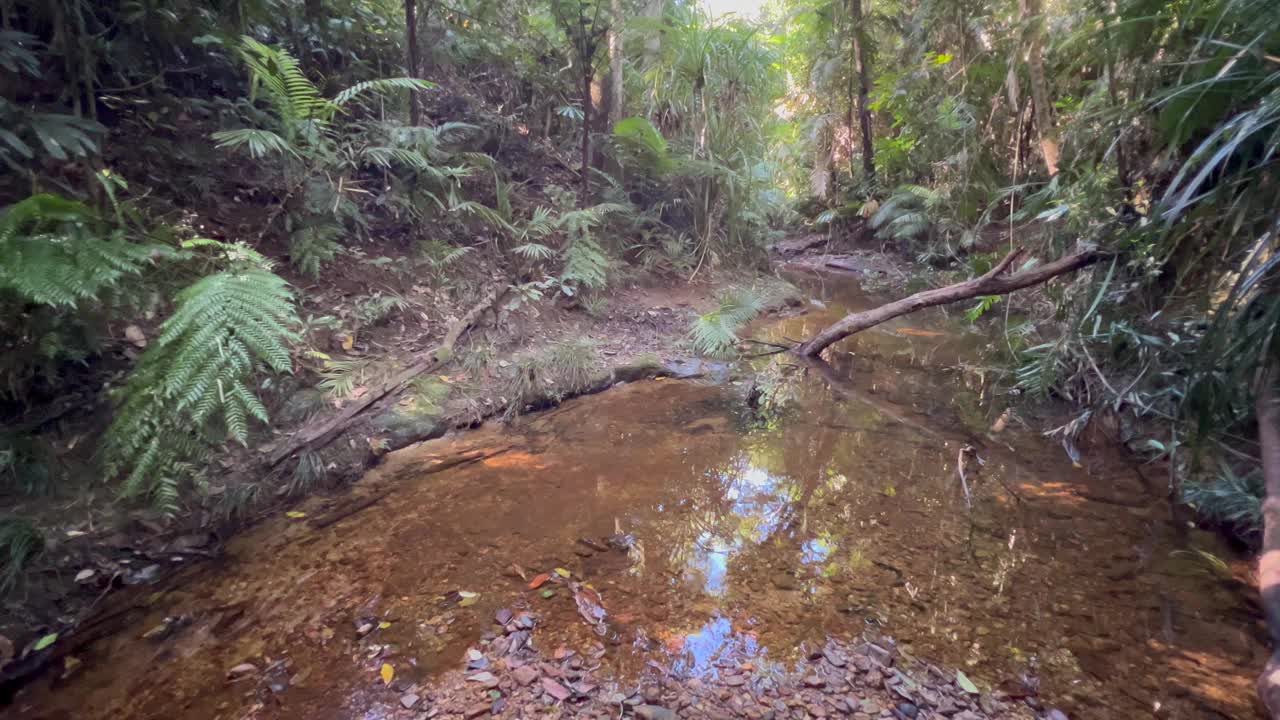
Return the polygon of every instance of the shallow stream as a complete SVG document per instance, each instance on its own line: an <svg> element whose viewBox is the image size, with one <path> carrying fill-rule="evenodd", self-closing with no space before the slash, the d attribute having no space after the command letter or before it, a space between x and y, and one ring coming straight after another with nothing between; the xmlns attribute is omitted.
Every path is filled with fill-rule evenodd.
<svg viewBox="0 0 1280 720"><path fill-rule="evenodd" d="M623 680L657 669L679 675L712 675L728 664L787 664L828 635L888 634L908 654L959 667L981 686L1065 709L1072 718L1252 717L1251 677L1265 657L1253 611L1226 570L1194 549L1214 549L1209 538L1174 528L1160 478L1097 442L1075 467L1059 443L1004 412L1011 399L992 392L994 372L982 366L987 339L943 312L926 312L878 327L838 345L833 368L808 367L785 355L752 359L752 369L714 370L704 378L630 383L503 426L498 424L396 452L345 496L315 499L234 539L226 556L141 599L146 608L125 627L79 651L67 680L52 674L18 696L15 716L46 718L409 718L378 674L384 662L394 666L398 681L428 683L435 672L457 669L500 609L528 606L544 618L533 637L539 648L604 646L603 663ZM804 314L761 323L752 334L761 339L805 338L848 309L876 304L849 280L805 279L815 303ZM600 591L604 622L589 626L562 578L528 587L557 570ZM228 671L246 662L256 666L251 676Z"/></svg>

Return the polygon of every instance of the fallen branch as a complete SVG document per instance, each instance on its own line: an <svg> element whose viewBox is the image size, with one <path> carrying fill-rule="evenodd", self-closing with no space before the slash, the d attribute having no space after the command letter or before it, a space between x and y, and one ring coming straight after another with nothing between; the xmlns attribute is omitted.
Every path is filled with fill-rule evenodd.
<svg viewBox="0 0 1280 720"><path fill-rule="evenodd" d="M452 356L454 346L460 337L476 323L482 314L496 303L502 292L498 289L494 289L462 317L451 325L440 345L425 356L379 386L371 389L358 400L349 404L338 414L316 425L304 428L294 435L292 439L268 458L266 468L272 468L301 451L325 445L355 420L363 411L391 393L396 392L416 377L433 371L448 361Z"/></svg>
<svg viewBox="0 0 1280 720"><path fill-rule="evenodd" d="M1003 295L1021 289L1041 284L1057 276L1073 272L1096 262L1104 256L1096 249L1083 250L1030 269L1010 274L1005 273L1026 254L1024 248L1016 248L987 273L975 279L944 287L923 291L870 310L851 314L828 327L795 349L800 356L813 357L837 341L900 316L930 307L947 304L986 295Z"/></svg>

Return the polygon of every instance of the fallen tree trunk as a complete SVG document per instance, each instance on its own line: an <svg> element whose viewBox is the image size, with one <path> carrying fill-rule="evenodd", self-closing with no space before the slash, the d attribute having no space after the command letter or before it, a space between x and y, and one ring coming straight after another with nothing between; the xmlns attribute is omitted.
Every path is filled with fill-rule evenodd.
<svg viewBox="0 0 1280 720"><path fill-rule="evenodd" d="M1259 442L1261 447L1265 495L1262 510L1264 533L1258 569L1259 590L1263 609L1274 650L1257 682L1257 693L1272 720L1280 719L1280 407L1274 393L1275 373L1273 368L1261 377L1257 390L1256 415Z"/></svg>
<svg viewBox="0 0 1280 720"><path fill-rule="evenodd" d="M451 325L440 345L396 375L369 391L358 400L349 404L338 414L318 424L303 428L286 444L272 453L267 460L267 469L272 468L300 451L324 445L352 423L362 412L384 397L398 390L416 377L433 371L451 359L454 346L462 334L471 328L485 311L496 303L501 294L499 288L490 292L461 318Z"/></svg>
<svg viewBox="0 0 1280 720"><path fill-rule="evenodd" d="M826 348L837 341L900 316L930 307L947 304L986 295L1001 295L1043 283L1055 277L1081 269L1101 259L1103 255L1100 251L1092 249L1079 251L1046 264L1016 273L1006 274L1009 269L1026 254L1024 249L1016 248L987 273L975 279L944 287L919 292L910 296L870 310L851 314L823 330L811 339L797 346L794 352L805 357L816 357Z"/></svg>

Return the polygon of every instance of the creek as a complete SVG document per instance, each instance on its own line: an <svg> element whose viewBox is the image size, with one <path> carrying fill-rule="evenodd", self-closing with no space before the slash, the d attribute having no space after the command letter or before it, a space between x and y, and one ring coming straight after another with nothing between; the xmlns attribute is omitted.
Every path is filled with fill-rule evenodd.
<svg viewBox="0 0 1280 720"><path fill-rule="evenodd" d="M1066 709L1072 717L1252 717L1252 677L1266 657L1255 610L1230 572L1203 550L1236 563L1210 536L1174 525L1163 478L1100 441L1081 443L1078 464L1035 421L1019 422L1016 400L995 391L998 371L983 363L993 339L974 331L959 313L936 310L898 319L838 344L831 367L810 367L785 354L755 358L734 366L709 365L703 377L629 383L505 425L497 423L395 452L343 497L315 498L234 538L226 554L173 583L134 594L140 609L125 627L77 651L75 673L51 673L18 696L18 718L377 718L400 712L378 669L391 663L399 681L428 684L436 674L456 669L502 609L528 607L542 618L533 638L541 649L604 647L600 661L615 678L634 678L657 667L676 676L712 678L730 664L785 667L828 636L889 635L902 653L958 667L981 686ZM847 279L808 275L800 280L813 300L806 313L759 322L749 335L775 341L806 338L840 314L880 302ZM598 590L605 620L589 626L564 580L535 581L557 570Z"/></svg>

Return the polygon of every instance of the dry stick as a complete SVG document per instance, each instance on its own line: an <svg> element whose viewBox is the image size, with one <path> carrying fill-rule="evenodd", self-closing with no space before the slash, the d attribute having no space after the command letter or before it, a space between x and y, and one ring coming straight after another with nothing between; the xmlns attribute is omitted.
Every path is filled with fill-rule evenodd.
<svg viewBox="0 0 1280 720"><path fill-rule="evenodd" d="M344 408L342 412L317 425L302 429L283 447L276 451L268 458L266 468L273 468L286 459L307 448L322 446L353 422L357 416L380 399L398 390L414 378L437 369L451 358L453 348L460 336L474 325L484 311L493 306L501 295L500 290L494 289L460 319L451 325L440 346L426 354L423 358Z"/></svg>
<svg viewBox="0 0 1280 720"><path fill-rule="evenodd" d="M844 338L890 320L925 308L948 304L985 295L1001 295L1040 284L1060 275L1073 272L1096 262L1105 255L1096 249L1082 250L1034 268L1006 275L1006 271L1026 253L1021 247L1014 249L990 271L979 278L944 287L919 292L900 300L894 301L870 310L851 314L828 327L796 348L796 353L802 356L813 357L832 344Z"/></svg>

